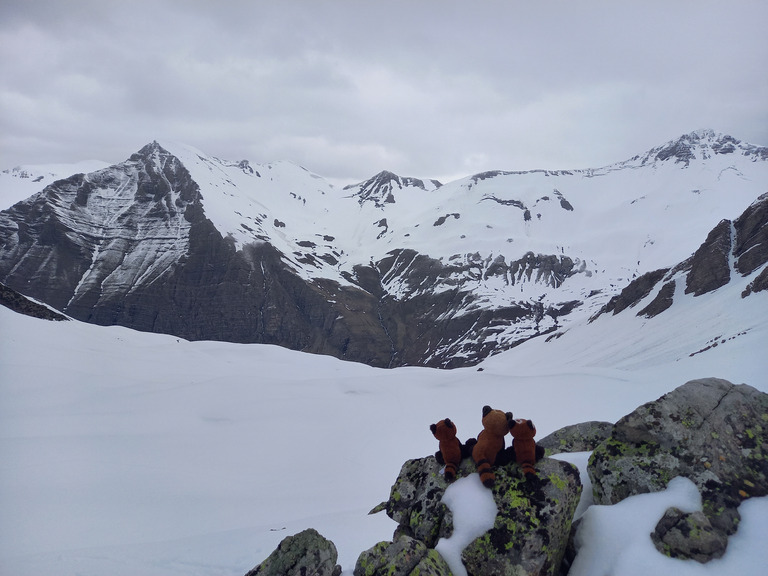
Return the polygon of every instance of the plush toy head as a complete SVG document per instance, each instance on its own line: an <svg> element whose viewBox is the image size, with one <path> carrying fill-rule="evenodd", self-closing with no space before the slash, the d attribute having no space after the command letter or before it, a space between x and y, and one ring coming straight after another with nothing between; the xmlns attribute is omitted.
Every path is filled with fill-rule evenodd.
<svg viewBox="0 0 768 576"><path fill-rule="evenodd" d="M509 423L512 419L512 413L510 412L505 413L500 410L495 410L486 405L483 409L483 415L482 422L484 430L485 431L494 436L501 437L505 436L509 430Z"/></svg>
<svg viewBox="0 0 768 576"><path fill-rule="evenodd" d="M449 440L456 437L457 431L455 424L448 418L440 421L436 424L431 424L430 429L436 439L440 441L445 440Z"/></svg>
<svg viewBox="0 0 768 576"><path fill-rule="evenodd" d="M536 433L536 429L531 420L518 419L509 421L509 431L514 439L532 439Z"/></svg>
<svg viewBox="0 0 768 576"><path fill-rule="evenodd" d="M435 437L439 440L439 450L435 455L438 462L445 465L444 473L445 479L449 482L454 480L461 464L463 453L462 445L456 436L457 430L455 425L448 417L429 427Z"/></svg>

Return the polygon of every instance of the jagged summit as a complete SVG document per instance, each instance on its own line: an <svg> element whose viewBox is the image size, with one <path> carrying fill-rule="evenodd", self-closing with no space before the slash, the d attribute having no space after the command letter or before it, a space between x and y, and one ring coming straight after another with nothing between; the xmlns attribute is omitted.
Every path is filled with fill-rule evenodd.
<svg viewBox="0 0 768 576"><path fill-rule="evenodd" d="M427 192L442 187L442 183L435 179L426 180L410 177L402 177L389 171L384 170L364 182L343 187L345 191L352 191L360 204L371 200L379 208L386 204L395 203L395 191L411 188L417 188Z"/></svg>
<svg viewBox="0 0 768 576"><path fill-rule="evenodd" d="M630 160L639 160L642 165L657 161L670 161L674 163L681 163L688 167L693 160L705 160L717 155L737 154L750 157L753 161L759 159L764 160L768 159L768 147L745 143L727 134L717 132L711 129L701 129L682 135L678 138L670 141Z"/></svg>

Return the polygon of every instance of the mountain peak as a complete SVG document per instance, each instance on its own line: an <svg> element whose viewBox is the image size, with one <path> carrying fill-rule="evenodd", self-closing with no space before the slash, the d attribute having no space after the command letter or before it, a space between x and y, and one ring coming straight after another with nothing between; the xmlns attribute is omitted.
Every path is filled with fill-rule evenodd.
<svg viewBox="0 0 768 576"><path fill-rule="evenodd" d="M384 170L365 181L357 184L346 186L343 190L357 190L352 194L358 197L358 202L362 204L367 201L373 201L377 207L382 208L384 204L395 203L394 191L409 188L418 188L424 191L430 191L441 187L442 183L435 179L426 180L410 177L402 177L388 170Z"/></svg>
<svg viewBox="0 0 768 576"><path fill-rule="evenodd" d="M746 156L755 156L755 159L768 159L768 148L745 143L727 134L716 132L711 129L699 129L683 135L660 146L652 149L642 157L642 163L657 161L666 161L671 160L675 163L684 163L687 167L692 160L704 160L716 155L722 155L736 153Z"/></svg>

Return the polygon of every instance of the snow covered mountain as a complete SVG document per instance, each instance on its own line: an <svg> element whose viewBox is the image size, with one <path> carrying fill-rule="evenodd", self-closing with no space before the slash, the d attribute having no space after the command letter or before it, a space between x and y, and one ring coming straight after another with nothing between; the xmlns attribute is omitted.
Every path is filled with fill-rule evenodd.
<svg viewBox="0 0 768 576"><path fill-rule="evenodd" d="M768 189L768 150L713 131L697 131L618 164L587 170L482 173L445 184L382 172L367 181L340 189L299 166L283 162L262 165L223 161L181 144L155 142L146 146L123 163L56 181L0 213L0 281L73 317L102 325L114 324L195 339L269 343L385 367L412 365L451 367L472 364L533 337L559 331L594 315L631 282L653 271L669 269L692 256L722 219L734 221ZM751 278L765 271L764 261L747 273Z"/></svg>

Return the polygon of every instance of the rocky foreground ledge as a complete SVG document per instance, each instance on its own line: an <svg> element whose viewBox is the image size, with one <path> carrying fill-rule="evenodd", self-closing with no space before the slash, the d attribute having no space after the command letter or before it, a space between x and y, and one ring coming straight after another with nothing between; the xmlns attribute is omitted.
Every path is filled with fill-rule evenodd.
<svg viewBox="0 0 768 576"><path fill-rule="evenodd" d="M691 381L655 401L643 405L615 423L589 422L566 427L541 440L549 455L561 452L593 451L588 467L596 504L614 504L630 496L665 489L671 479L681 475L693 481L702 493L703 512L687 513L670 507L649 536L662 554L704 562L723 555L729 536L737 530L739 518L738 506L745 499L768 494L768 395L746 385L736 385L724 380L711 378ZM536 464L538 478L528 480L516 463L497 468L493 495L498 511L493 527L465 548L461 557L469 576L508 574L516 576L566 576L572 555L573 517L582 490L578 470L566 462L545 458ZM391 540L380 543L358 556L354 576L448 576L452 572L435 548L438 540L453 533L452 513L441 501L448 485L440 473L441 467L431 456L405 462L391 490L389 499L373 510L386 512L398 525ZM335 545L311 529L284 539L270 557L246 575L298 575L339 576ZM464 460L458 476L473 474L475 470L472 460Z"/></svg>

